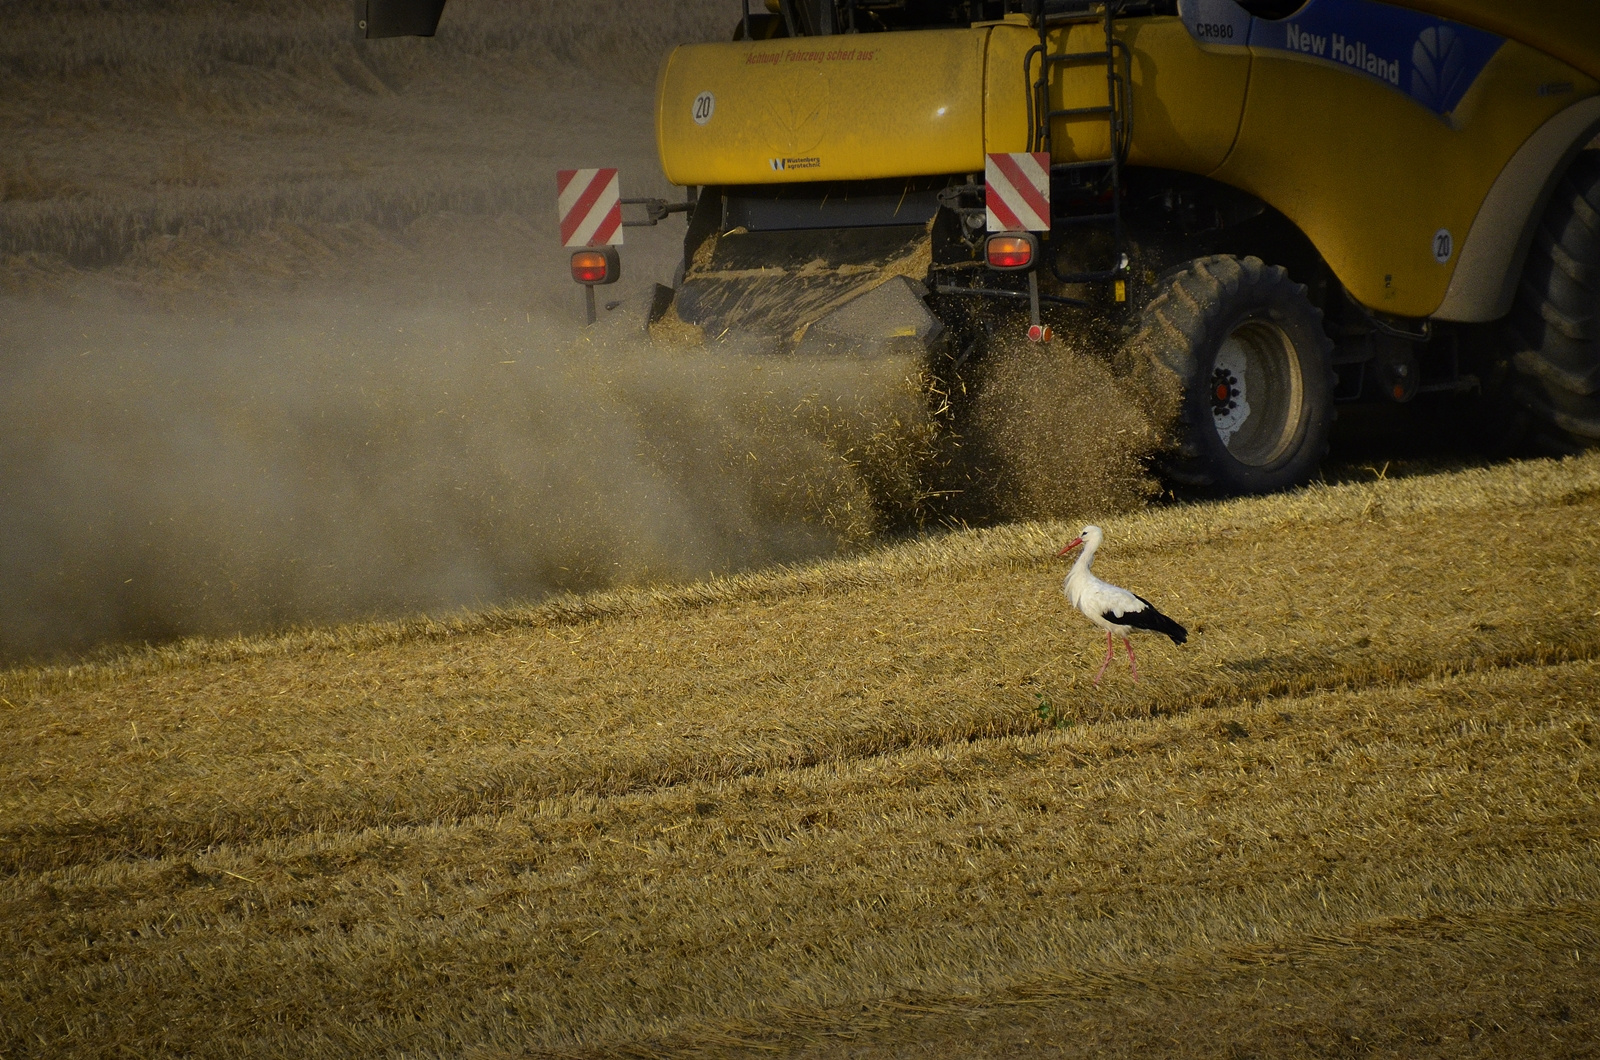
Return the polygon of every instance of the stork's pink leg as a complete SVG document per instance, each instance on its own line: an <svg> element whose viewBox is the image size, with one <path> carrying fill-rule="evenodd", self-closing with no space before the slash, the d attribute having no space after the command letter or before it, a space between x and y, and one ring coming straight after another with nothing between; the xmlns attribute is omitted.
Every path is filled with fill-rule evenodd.
<svg viewBox="0 0 1600 1060"><path fill-rule="evenodd" d="M1133 682L1138 684L1138 675L1135 658L1130 639L1124 636L1124 643L1127 651Z"/></svg>
<svg viewBox="0 0 1600 1060"><path fill-rule="evenodd" d="M1106 654L1101 666L1094 680L1096 687L1100 682L1107 668L1113 660L1114 656L1114 643L1113 634L1108 631L1107 636L1107 645Z"/></svg>

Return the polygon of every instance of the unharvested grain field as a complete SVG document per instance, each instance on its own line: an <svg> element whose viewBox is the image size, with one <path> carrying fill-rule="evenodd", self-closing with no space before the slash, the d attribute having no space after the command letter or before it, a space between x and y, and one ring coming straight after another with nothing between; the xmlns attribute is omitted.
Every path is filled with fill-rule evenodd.
<svg viewBox="0 0 1600 1060"><path fill-rule="evenodd" d="M1600 726L1600 456L1326 486L1268 499L1171 507L1107 520L1102 573L1153 596L1194 631L1187 648L1146 644L1141 685L1114 670L1098 690L1089 683L1103 642L1061 599L1055 549L1076 527L1035 523L930 538L858 557L661 590L621 590L440 621L304 630L266 639L200 640L72 667L12 670L1 676L0 1049L5 1055L606 1056L1583 1056L1600 1042Z"/></svg>

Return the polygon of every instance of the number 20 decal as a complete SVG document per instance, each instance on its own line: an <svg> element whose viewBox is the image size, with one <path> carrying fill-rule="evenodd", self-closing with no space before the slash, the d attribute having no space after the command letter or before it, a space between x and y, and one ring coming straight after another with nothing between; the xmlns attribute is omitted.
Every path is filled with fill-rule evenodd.
<svg viewBox="0 0 1600 1060"><path fill-rule="evenodd" d="M714 112L715 102L713 94L709 92L702 92L695 98L692 109L692 116L696 124L704 125L709 122Z"/></svg>
<svg viewBox="0 0 1600 1060"><path fill-rule="evenodd" d="M1449 262L1453 253L1453 238L1451 232L1447 229L1440 229L1435 233L1432 243L1433 255L1437 263L1442 265Z"/></svg>

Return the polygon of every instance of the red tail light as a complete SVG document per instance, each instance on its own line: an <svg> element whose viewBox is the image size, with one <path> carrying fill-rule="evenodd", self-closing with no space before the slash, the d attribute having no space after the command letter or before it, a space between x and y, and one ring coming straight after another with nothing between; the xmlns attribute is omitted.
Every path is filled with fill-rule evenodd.
<svg viewBox="0 0 1600 1060"><path fill-rule="evenodd" d="M991 235L987 240L986 249L987 260L990 267L1002 270L1019 270L1029 268L1033 265L1036 251L1036 245L1033 235L1021 233Z"/></svg>
<svg viewBox="0 0 1600 1060"><path fill-rule="evenodd" d="M610 256L602 250L579 250L571 256L571 270L574 280L580 284L593 285L607 283L610 272Z"/></svg>

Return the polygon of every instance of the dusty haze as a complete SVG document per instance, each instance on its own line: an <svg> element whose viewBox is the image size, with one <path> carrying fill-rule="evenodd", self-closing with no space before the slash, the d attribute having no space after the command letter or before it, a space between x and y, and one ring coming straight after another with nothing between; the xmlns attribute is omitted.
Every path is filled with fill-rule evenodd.
<svg viewBox="0 0 1600 1060"><path fill-rule="evenodd" d="M736 344L713 352L646 346L641 327L652 283L670 280L681 246L683 221L627 231L623 282L601 290L604 320L587 335L555 230L553 170L563 166L618 165L625 195L675 196L656 163L650 112L655 72L669 42L725 38L738 13L732 0L592 5L450 0L437 38L356 42L346 3L0 3L0 123L0 453L0 662L53 657L102 645L494 604L617 583L666 581L826 555L873 540L897 513L916 507L932 440L921 365L905 358L782 361ZM1012 429L1020 458L989 473L1015 495L996 510L1010 516L1127 506L1144 488L1136 461L1121 460L1113 489L1082 490L1102 466L1080 447L1078 471L1061 472L1049 437ZM1022 405L1040 401L1032 362L1003 376ZM1004 424L1003 389L985 415Z"/></svg>
<svg viewBox="0 0 1600 1060"><path fill-rule="evenodd" d="M6 5L0 89L9 134L1 152L0 477L0 659L47 656L103 644L489 604L626 581L670 580L825 554L868 540L881 526L883 500L911 498L926 427L918 365L904 360L798 363L738 351L652 350L641 339L649 284L672 275L683 223L629 232L623 282L600 293L619 304L590 335L576 328L580 302L555 236L553 170L564 165L620 165L626 194L672 195L655 163L649 109L655 68L668 42L725 36L735 5L616 3L604 7L452 0L435 40L352 41L347 4Z"/></svg>

